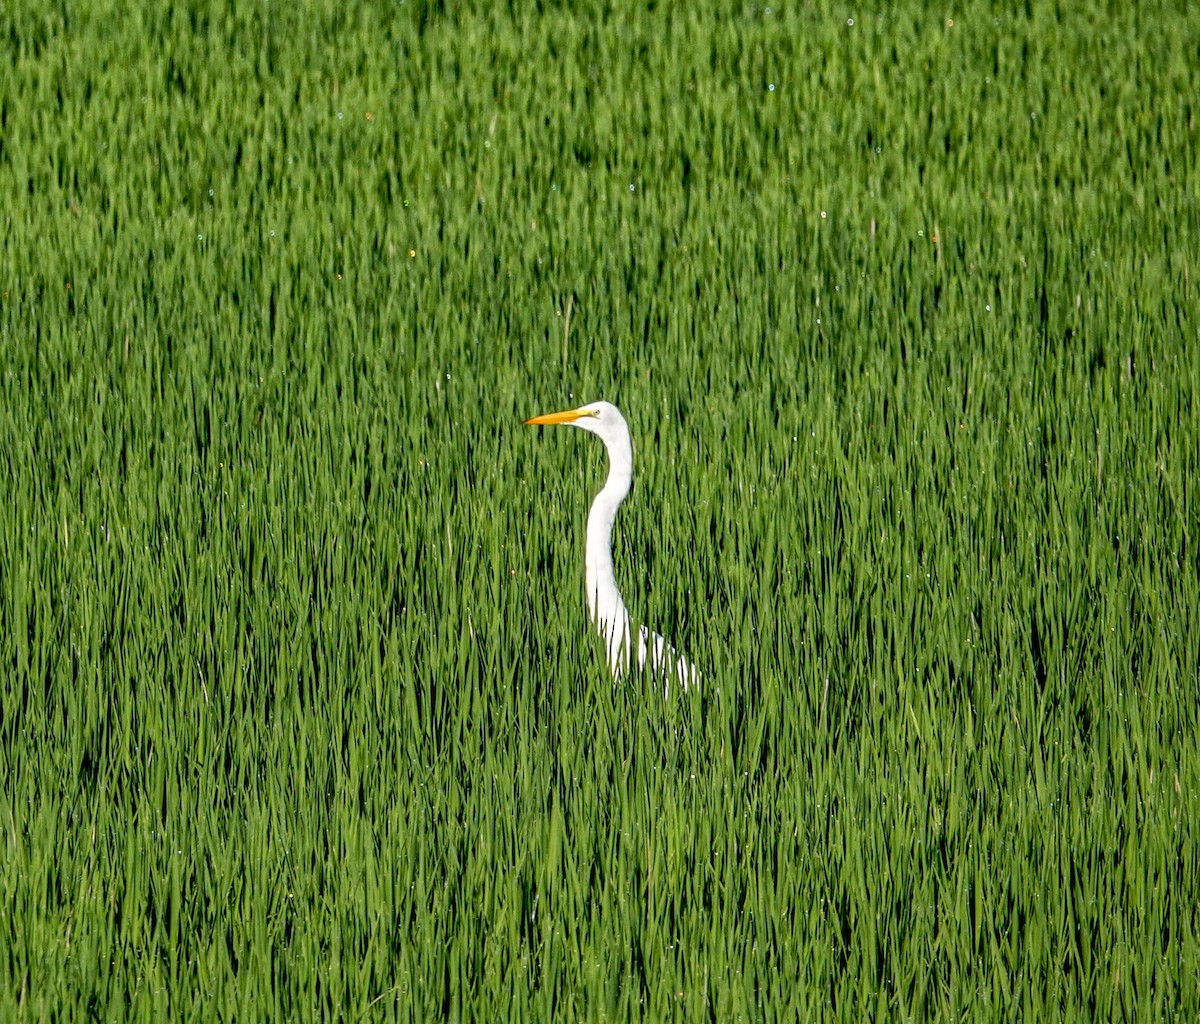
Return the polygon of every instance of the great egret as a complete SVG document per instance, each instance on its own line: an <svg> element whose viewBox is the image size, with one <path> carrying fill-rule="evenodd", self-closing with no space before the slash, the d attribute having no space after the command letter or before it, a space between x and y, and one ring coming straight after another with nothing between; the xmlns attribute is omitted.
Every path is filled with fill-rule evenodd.
<svg viewBox="0 0 1200 1024"><path fill-rule="evenodd" d="M627 423L618 409L609 402L596 402L571 410L533 417L524 422L529 425L567 424L586 430L600 437L607 449L610 467L606 483L595 497L588 516L586 535L586 589L590 616L607 649L609 664L615 679L630 665L632 625L627 609L615 582L611 550L611 535L617 509L630 490L632 478L632 445ZM642 625L638 631L637 654L639 666L669 678L673 674L685 690L699 682L699 672L661 636Z"/></svg>

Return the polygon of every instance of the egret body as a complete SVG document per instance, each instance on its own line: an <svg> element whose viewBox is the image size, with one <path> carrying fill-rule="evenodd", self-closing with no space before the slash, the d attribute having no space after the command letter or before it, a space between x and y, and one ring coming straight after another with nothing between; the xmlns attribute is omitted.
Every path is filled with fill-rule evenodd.
<svg viewBox="0 0 1200 1024"><path fill-rule="evenodd" d="M571 410L534 417L524 422L533 425L566 424L586 430L600 437L606 447L609 458L609 472L605 484L594 499L587 520L585 555L585 584L590 617L605 644L610 667L616 679L629 667L634 641L631 619L615 580L611 550L611 536L617 508L630 491L632 479L632 444L627 424L619 410L609 402L596 402ZM661 636L641 625L636 636L638 666L676 679L685 690L699 682L699 672Z"/></svg>

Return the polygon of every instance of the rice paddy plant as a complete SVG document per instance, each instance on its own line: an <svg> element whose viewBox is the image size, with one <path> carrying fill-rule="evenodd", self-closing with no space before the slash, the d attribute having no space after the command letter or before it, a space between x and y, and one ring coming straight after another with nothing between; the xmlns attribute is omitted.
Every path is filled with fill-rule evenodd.
<svg viewBox="0 0 1200 1024"><path fill-rule="evenodd" d="M24 1020L660 1020L1182 1020L1200 1006L1200 679L1198 228L1196 11L1189 5L858 10L840 5L657 5L67 4L52 12L23 0L0 8L0 343L0 579L0 1018ZM617 517L616 572L635 617L670 637L705 673L700 691L667 696L653 677L613 681L584 611L582 522L605 468L594 438L522 428L525 416L605 397L621 406L635 435L635 489Z"/></svg>

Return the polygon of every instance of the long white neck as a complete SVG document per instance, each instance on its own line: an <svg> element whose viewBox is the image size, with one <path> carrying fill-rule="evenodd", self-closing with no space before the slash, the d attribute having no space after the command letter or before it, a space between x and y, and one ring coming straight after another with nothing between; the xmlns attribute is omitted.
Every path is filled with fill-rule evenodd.
<svg viewBox="0 0 1200 1024"><path fill-rule="evenodd" d="M609 473L605 484L594 500L588 515L586 539L586 587L590 617L607 644L610 667L616 675L629 664L630 628L628 613L615 581L611 549L612 530L617 509L630 490L632 477L632 446L627 434L623 437L605 439L609 457Z"/></svg>

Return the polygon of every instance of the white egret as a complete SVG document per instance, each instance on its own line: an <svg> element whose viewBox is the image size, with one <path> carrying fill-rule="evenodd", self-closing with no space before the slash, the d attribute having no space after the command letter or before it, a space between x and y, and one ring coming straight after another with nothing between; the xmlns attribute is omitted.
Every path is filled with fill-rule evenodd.
<svg viewBox="0 0 1200 1024"><path fill-rule="evenodd" d="M618 678L630 665L632 624L626 607L615 581L611 550L611 535L617 509L630 490L632 479L632 445L627 423L618 409L608 402L596 402L572 410L537 416L525 421L529 425L567 424L586 430L600 437L606 447L609 458L609 473L605 484L595 497L588 516L586 534L586 590L590 616L607 649L608 660L614 677ZM638 630L637 651L638 664L668 678L674 675L685 690L699 682L699 672L661 636L642 625Z"/></svg>

